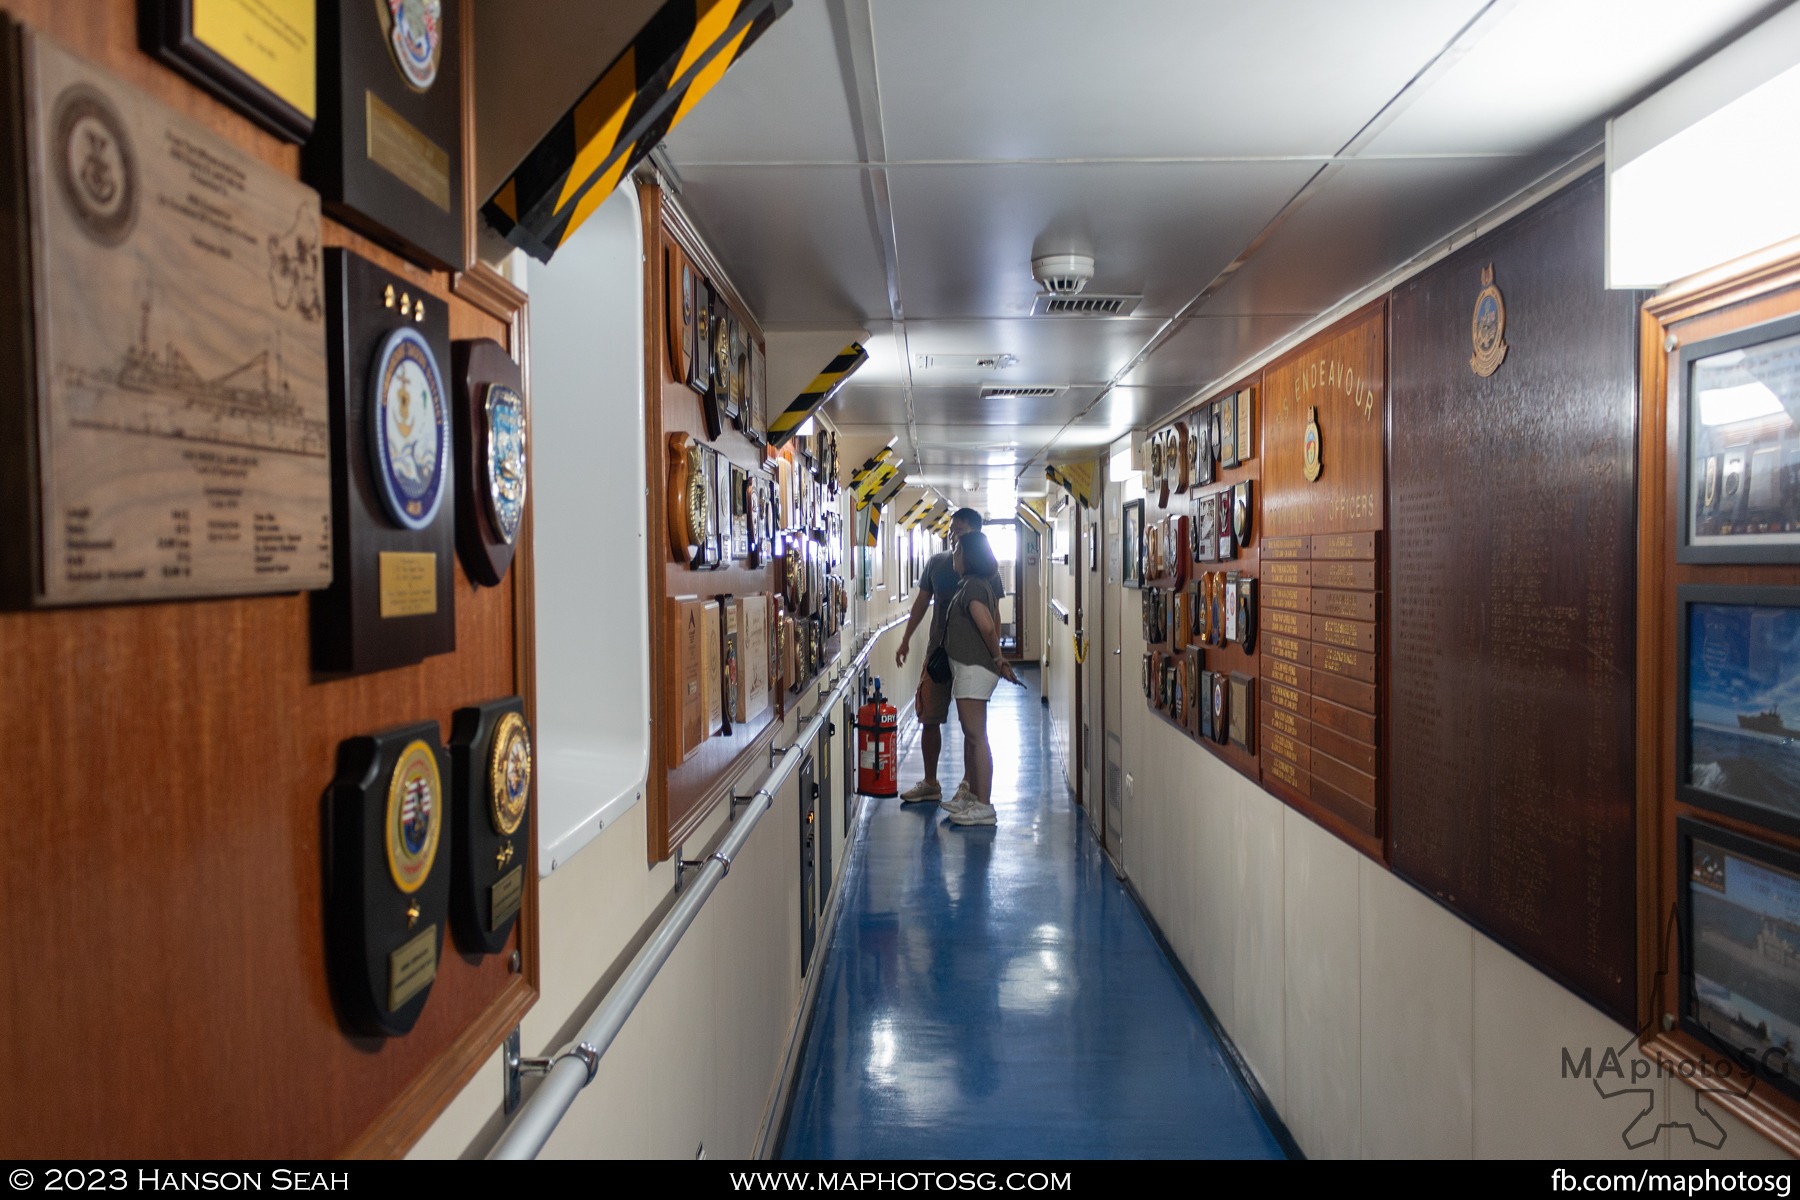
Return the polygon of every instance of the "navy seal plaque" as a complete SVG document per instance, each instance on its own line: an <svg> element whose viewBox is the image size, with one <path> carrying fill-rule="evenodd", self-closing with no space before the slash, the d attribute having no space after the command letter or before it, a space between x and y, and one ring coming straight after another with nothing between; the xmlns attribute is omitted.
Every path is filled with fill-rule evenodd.
<svg viewBox="0 0 1800 1200"><path fill-rule="evenodd" d="M327 794L325 891L332 989L342 1024L353 1033L392 1037L409 1033L422 1011L437 973L450 897L450 853L456 841L446 815L450 760L441 745L435 720L347 740L340 745L336 776Z"/></svg>
<svg viewBox="0 0 1800 1200"><path fill-rule="evenodd" d="M411 259L433 267L460 270L468 265L464 260L460 4L436 0L335 0L317 5L317 122L302 151L302 177L317 190L330 213Z"/></svg>
<svg viewBox="0 0 1800 1200"><path fill-rule="evenodd" d="M455 482L457 453L448 398L443 389L443 367L451 362L447 306L437 297L343 249L325 252L332 464L333 584L311 598L313 669L324 674L358 674L406 665L455 649L454 582L455 504L442 503Z"/></svg>
<svg viewBox="0 0 1800 1200"><path fill-rule="evenodd" d="M519 913L525 892L530 831L529 809L534 773L533 741L521 698L512 696L456 711L453 721L450 751L454 772L453 824L455 829L450 914L457 945L464 953L489 954L503 950Z"/></svg>
<svg viewBox="0 0 1800 1200"><path fill-rule="evenodd" d="M459 555L470 580L478 586L497 586L504 580L513 558L527 500L529 437L528 405L524 395L522 370L497 342L487 339L455 341L452 354L452 374L457 392L454 407L458 470L456 474L456 538Z"/></svg>

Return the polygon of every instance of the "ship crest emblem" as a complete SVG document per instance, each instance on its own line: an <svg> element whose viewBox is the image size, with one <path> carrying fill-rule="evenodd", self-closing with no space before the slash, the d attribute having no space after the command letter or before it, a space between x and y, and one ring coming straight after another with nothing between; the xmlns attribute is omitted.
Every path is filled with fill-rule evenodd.
<svg viewBox="0 0 1800 1200"><path fill-rule="evenodd" d="M1481 278L1483 286L1477 297L1471 325L1473 351L1469 365L1474 373L1482 377L1492 376L1505 357L1508 347L1504 339L1506 315L1503 297L1494 282L1494 269L1491 263L1483 269Z"/></svg>
<svg viewBox="0 0 1800 1200"><path fill-rule="evenodd" d="M54 120L57 172L61 193L84 232L102 245L116 245L124 241L134 226L138 202L138 187L135 157L123 121L110 102L97 91L83 84L68 88L59 99Z"/></svg>
<svg viewBox="0 0 1800 1200"><path fill-rule="evenodd" d="M449 464L448 427L443 385L435 358L426 340L414 329L400 328L389 335L376 359L368 417L373 474L387 514L401 527L417 530L430 526L441 506Z"/></svg>
<svg viewBox="0 0 1800 1200"><path fill-rule="evenodd" d="M503 715L493 738L490 762L490 820L495 831L502 836L510 836L517 832L524 818L529 794L533 763L530 736L523 719L516 711Z"/></svg>
<svg viewBox="0 0 1800 1200"><path fill-rule="evenodd" d="M524 399L511 388L495 384L488 388L485 404L487 431L486 457L487 497L490 517L505 543L512 545L520 528L527 490L526 417Z"/></svg>
<svg viewBox="0 0 1800 1200"><path fill-rule="evenodd" d="M439 843L442 824L442 784L436 754L424 740L415 740L406 746L390 780L386 824L386 852L392 880L403 893L412 894L422 887L432 868Z"/></svg>
<svg viewBox="0 0 1800 1200"><path fill-rule="evenodd" d="M1303 474L1308 481L1316 481L1322 473L1321 435L1318 423L1316 407L1310 407L1303 443Z"/></svg>
<svg viewBox="0 0 1800 1200"><path fill-rule="evenodd" d="M410 87L422 93L434 84L439 68L443 41L442 0L376 0L382 16L396 64Z"/></svg>

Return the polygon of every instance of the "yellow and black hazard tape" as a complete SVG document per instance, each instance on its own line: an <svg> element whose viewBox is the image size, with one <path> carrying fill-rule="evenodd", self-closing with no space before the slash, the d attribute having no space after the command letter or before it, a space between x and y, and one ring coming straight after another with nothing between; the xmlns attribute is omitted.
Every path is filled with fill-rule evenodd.
<svg viewBox="0 0 1800 1200"><path fill-rule="evenodd" d="M852 473L849 484L853 487L858 485L883 462L891 456L892 444L885 446L867 459Z"/></svg>
<svg viewBox="0 0 1800 1200"><path fill-rule="evenodd" d="M844 347L801 393L779 414L769 422L768 443L771 450L779 450L816 410L831 399L852 373L868 360L868 353L860 343L852 342Z"/></svg>
<svg viewBox="0 0 1800 1200"><path fill-rule="evenodd" d="M927 509L929 497L921 496L901 516L897 526L902 530L909 530L916 524Z"/></svg>
<svg viewBox="0 0 1800 1200"><path fill-rule="evenodd" d="M883 464L873 473L863 479L861 483L854 488L854 494L859 507L866 506L878 492L897 476L899 463L896 461Z"/></svg>
<svg viewBox="0 0 1800 1200"><path fill-rule="evenodd" d="M1046 477L1052 482L1062 487L1085 507L1092 507L1092 501L1090 496L1086 494L1086 490L1082 487L1067 474L1053 465L1046 465L1045 470Z"/></svg>
<svg viewBox="0 0 1800 1200"><path fill-rule="evenodd" d="M906 477L896 472L888 482L880 486L873 496L872 503L878 507L885 507L903 488L906 484Z"/></svg>
<svg viewBox="0 0 1800 1200"><path fill-rule="evenodd" d="M865 542L868 547L875 548L879 546L880 534L881 508L876 505L869 507L866 525L866 533Z"/></svg>
<svg viewBox="0 0 1800 1200"><path fill-rule="evenodd" d="M678 124L768 27L791 7L792 0L667 0L605 72L551 129L482 208L484 218L509 242L545 263L614 190L617 184Z"/></svg>

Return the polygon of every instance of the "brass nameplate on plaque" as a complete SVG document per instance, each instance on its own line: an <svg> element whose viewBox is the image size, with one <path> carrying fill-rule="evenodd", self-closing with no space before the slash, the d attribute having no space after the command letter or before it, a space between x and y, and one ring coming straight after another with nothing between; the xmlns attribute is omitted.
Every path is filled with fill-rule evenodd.
<svg viewBox="0 0 1800 1200"><path fill-rule="evenodd" d="M1303 769L1308 768L1309 748L1299 743L1294 739L1276 730L1270 725L1264 725L1262 750L1293 762Z"/></svg>
<svg viewBox="0 0 1800 1200"><path fill-rule="evenodd" d="M1310 691L1311 672L1309 668L1290 662L1270 659L1263 662L1263 677L1303 691Z"/></svg>
<svg viewBox="0 0 1800 1200"><path fill-rule="evenodd" d="M519 912L522 902L524 878L522 864L513 868L490 888L488 930L493 932Z"/></svg>
<svg viewBox="0 0 1800 1200"><path fill-rule="evenodd" d="M1372 591L1375 587L1375 564L1371 562L1332 562L1315 564L1312 580L1320 587Z"/></svg>
<svg viewBox="0 0 1800 1200"><path fill-rule="evenodd" d="M434 980L438 965L437 942L437 927L434 922L389 955L389 989L387 1006L390 1012L398 1010Z"/></svg>
<svg viewBox="0 0 1800 1200"><path fill-rule="evenodd" d="M1266 569L1260 590L1262 607L1280 609L1303 613L1312 611L1312 602L1311 592L1309 588L1272 586L1267 583Z"/></svg>
<svg viewBox="0 0 1800 1200"><path fill-rule="evenodd" d="M1273 610L1262 613L1262 621L1265 632L1276 634L1283 634L1296 637L1308 635L1310 624L1303 629L1304 616L1290 611Z"/></svg>
<svg viewBox="0 0 1800 1200"><path fill-rule="evenodd" d="M436 554L427 552L380 552L379 557L380 614L382 619L433 614L438 610Z"/></svg>
<svg viewBox="0 0 1800 1200"><path fill-rule="evenodd" d="M1308 586L1312 581L1312 565L1308 562L1272 562L1263 565L1261 578L1265 586Z"/></svg>
<svg viewBox="0 0 1800 1200"><path fill-rule="evenodd" d="M1269 757L1263 761L1264 777L1280 783L1303 797L1308 797L1310 793L1308 776L1299 770L1294 763L1279 757Z"/></svg>
<svg viewBox="0 0 1800 1200"><path fill-rule="evenodd" d="M378 97L371 90L366 95L367 158L391 173L441 210L449 212L451 199L450 155Z"/></svg>
<svg viewBox="0 0 1800 1200"><path fill-rule="evenodd" d="M1373 655L1328 645L1314 645L1312 649L1312 665L1315 671L1322 671L1345 676L1367 683L1374 683L1376 663Z"/></svg>
<svg viewBox="0 0 1800 1200"><path fill-rule="evenodd" d="M1372 621L1376 620L1376 598L1372 592L1347 592L1322 589L1314 589L1310 598L1311 606L1310 611L1317 614L1353 620Z"/></svg>
<svg viewBox="0 0 1800 1200"><path fill-rule="evenodd" d="M1271 704L1295 713L1305 712L1302 695L1294 689L1272 682L1265 687L1266 698Z"/></svg>
<svg viewBox="0 0 1800 1200"><path fill-rule="evenodd" d="M1311 722L1286 710L1272 709L1265 714L1269 727L1304 744L1309 744L1311 737Z"/></svg>
<svg viewBox="0 0 1800 1200"><path fill-rule="evenodd" d="M1270 656L1296 663L1304 663L1308 661L1305 646L1295 639L1273 635L1267 639L1265 646L1267 652Z"/></svg>
<svg viewBox="0 0 1800 1200"><path fill-rule="evenodd" d="M1311 636L1313 640L1348 649L1371 653L1375 651L1376 627L1372 622L1351 621L1327 616L1315 616L1311 623Z"/></svg>
<svg viewBox="0 0 1800 1200"><path fill-rule="evenodd" d="M1305 560L1312 557L1311 537L1302 535L1286 537L1266 538L1262 541L1260 551L1261 559L1265 562L1279 560Z"/></svg>
<svg viewBox="0 0 1800 1200"><path fill-rule="evenodd" d="M1313 540L1313 558L1318 559L1351 560L1373 560L1375 556L1375 534L1370 532L1317 535Z"/></svg>

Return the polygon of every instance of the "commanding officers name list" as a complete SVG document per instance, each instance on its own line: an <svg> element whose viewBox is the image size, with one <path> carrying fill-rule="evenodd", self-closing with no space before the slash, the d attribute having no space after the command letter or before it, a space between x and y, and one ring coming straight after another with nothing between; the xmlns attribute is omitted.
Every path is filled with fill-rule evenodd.
<svg viewBox="0 0 1800 1200"><path fill-rule="evenodd" d="M1262 780L1265 785L1313 801L1368 834L1377 834L1378 714L1377 700L1378 626L1376 533L1357 533L1264 538L1261 545L1261 576Z"/></svg>

